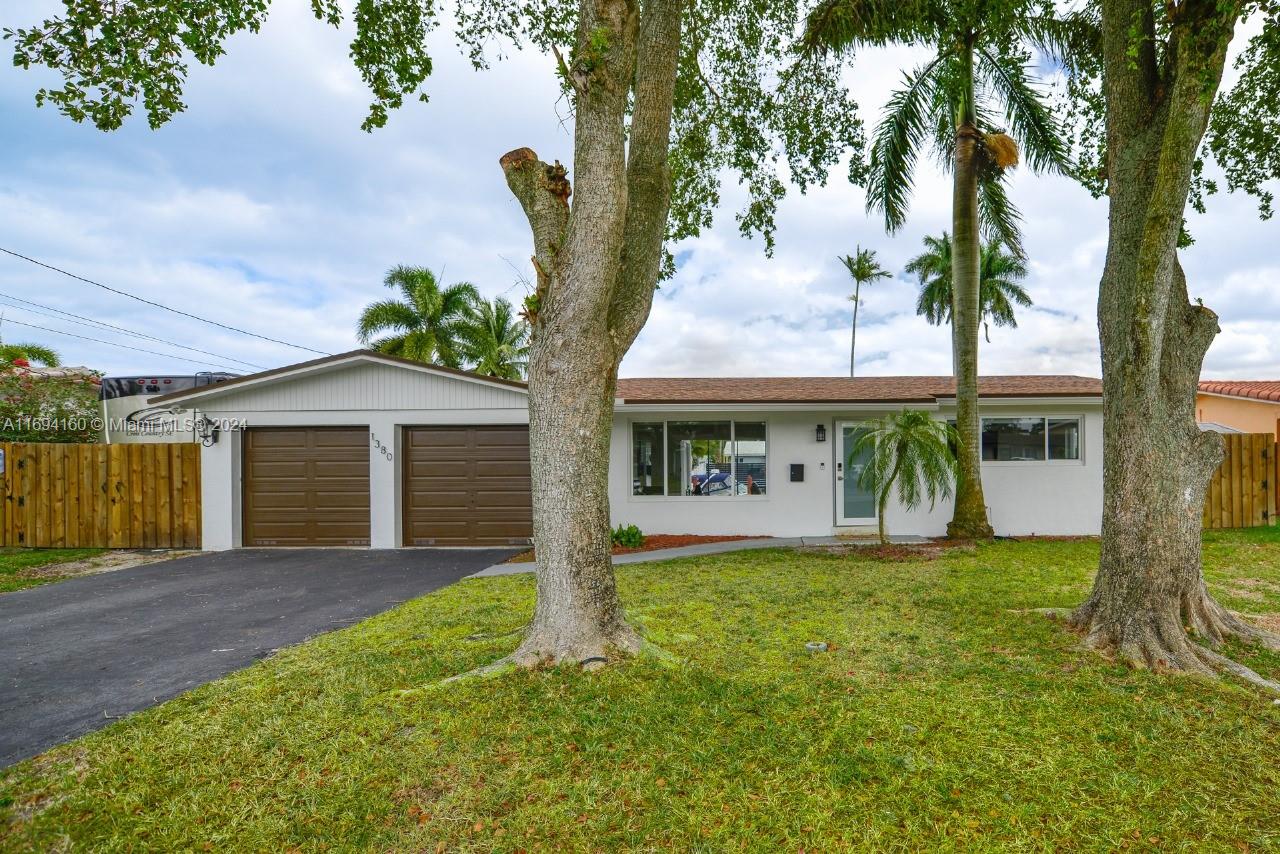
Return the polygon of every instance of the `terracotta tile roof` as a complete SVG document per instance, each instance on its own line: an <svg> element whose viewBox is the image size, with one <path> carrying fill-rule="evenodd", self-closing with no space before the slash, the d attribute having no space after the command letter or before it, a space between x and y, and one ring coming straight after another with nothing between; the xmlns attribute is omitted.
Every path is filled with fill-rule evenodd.
<svg viewBox="0 0 1280 854"><path fill-rule="evenodd" d="M913 402L932 403L938 398L955 396L955 382L951 376L900 376L886 377L643 378L618 379L617 396L627 403L907 403ZM1102 396L1102 380L1086 377L1057 375L1029 376L992 376L980 378L979 393L984 397Z"/></svg>
<svg viewBox="0 0 1280 854"><path fill-rule="evenodd" d="M1260 381L1246 381L1225 380L1221 381L1200 381L1199 390L1205 393L1215 394L1254 399L1271 402L1280 402L1280 380Z"/></svg>

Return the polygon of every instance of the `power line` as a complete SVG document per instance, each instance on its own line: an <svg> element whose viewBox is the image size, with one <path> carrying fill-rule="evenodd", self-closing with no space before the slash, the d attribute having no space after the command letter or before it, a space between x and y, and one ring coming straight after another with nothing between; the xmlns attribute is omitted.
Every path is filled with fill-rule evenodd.
<svg viewBox="0 0 1280 854"><path fill-rule="evenodd" d="M167 311L234 332L289 347L325 356L332 355L326 352L280 340L221 323L132 294L100 283L3 247L0 247L0 251L17 258L105 290Z"/></svg>
<svg viewBox="0 0 1280 854"><path fill-rule="evenodd" d="M138 352L170 358L205 366L223 368L229 370L235 370L228 366L216 363L198 360L166 353L155 351L82 335L65 331L22 322L13 320L6 320L5 323L54 333Z"/></svg>
<svg viewBox="0 0 1280 854"><path fill-rule="evenodd" d="M115 325L53 307L47 306L0 292L0 299L8 300L25 304L21 306L10 306L16 309L55 319L73 323L90 328L99 328L119 332L224 360L230 361L260 370L266 370L264 366L160 338L151 335ZM36 309L38 308L57 313L51 314ZM26 306L37 306L32 309Z"/></svg>

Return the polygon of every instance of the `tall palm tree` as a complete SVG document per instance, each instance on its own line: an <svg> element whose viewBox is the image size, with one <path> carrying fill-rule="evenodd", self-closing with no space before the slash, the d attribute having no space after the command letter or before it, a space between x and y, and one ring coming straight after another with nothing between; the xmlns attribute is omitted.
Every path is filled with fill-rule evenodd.
<svg viewBox="0 0 1280 854"><path fill-rule="evenodd" d="M870 159L867 192L868 209L883 214L887 231L896 232L904 224L913 186L913 173L922 149L928 146L953 177L953 356L955 365L961 477L949 534L959 537L984 538L992 536L981 485L980 430L977 407L979 308L980 225L1016 252L1020 252L1019 215L1006 195L1005 172L1023 159L1036 171L1070 172L1068 144L1027 68L1035 49L1060 60L1071 56L1089 22L1082 14L1059 19L1052 0L823 0L808 16L802 47L809 51L851 52L859 48L896 44L928 47L935 53L929 61L904 76L903 87L891 95L884 118L875 130Z"/></svg>
<svg viewBox="0 0 1280 854"><path fill-rule="evenodd" d="M425 268L396 265L385 275L383 284L400 291L401 299L388 299L372 303L364 309L358 321L357 334L360 342L387 354L457 368L463 363L459 350L459 332L479 294L474 285L464 282L441 287L437 274ZM378 335L386 336L372 341Z"/></svg>
<svg viewBox="0 0 1280 854"><path fill-rule="evenodd" d="M58 367L62 364L59 354L52 349L43 345L31 343L0 343L0 362L8 366L20 359L41 364L48 367Z"/></svg>
<svg viewBox="0 0 1280 854"><path fill-rule="evenodd" d="M868 461L859 478L859 485L876 496L881 545L887 544L885 512L889 495L896 484L899 502L909 511L916 510L926 497L932 507L938 499L950 497L956 476L956 460L950 448L955 429L924 411L908 409L887 416L870 424L850 451L851 460L869 449Z"/></svg>
<svg viewBox="0 0 1280 854"><path fill-rule="evenodd" d="M990 344L989 325L1017 328L1014 305L1029 307L1034 303L1019 281L1026 277L1028 272L1025 260L1005 250L999 242L991 241L982 245L980 261L980 314L986 342ZM917 304L917 314L924 316L933 326L951 322L953 305L952 249L950 235L945 232L939 237L925 237L926 250L908 263L905 270L918 276L921 288Z"/></svg>
<svg viewBox="0 0 1280 854"><path fill-rule="evenodd" d="M860 289L863 284L869 284L879 278L888 278L892 275L882 268L876 259L875 250L865 250L858 245L854 256L846 255L839 259L855 282L855 293L848 298L853 302L853 312L850 357L850 378L855 376L856 330L860 298Z"/></svg>
<svg viewBox="0 0 1280 854"><path fill-rule="evenodd" d="M517 316L511 302L498 296L492 302L481 300L473 305L470 317L459 328L459 352L474 372L505 379L521 380L525 377L529 349L528 336L528 324Z"/></svg>

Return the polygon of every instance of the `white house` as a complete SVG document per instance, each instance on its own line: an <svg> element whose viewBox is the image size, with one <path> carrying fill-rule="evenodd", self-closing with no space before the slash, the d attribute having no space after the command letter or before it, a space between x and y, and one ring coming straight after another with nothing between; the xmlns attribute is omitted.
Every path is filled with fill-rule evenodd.
<svg viewBox="0 0 1280 854"><path fill-rule="evenodd" d="M356 351L152 398L153 406L191 408L203 420L202 493L204 548L216 550L245 546L460 546L524 544L531 535L526 386L369 352ZM876 524L874 501L856 483L860 462L849 455L861 423L902 407L925 409L941 419L954 417L954 383L950 377L622 379L618 385L610 458L610 506L613 523L636 524L646 533L811 536L866 529ZM1000 535L1086 535L1099 533L1102 513L1102 392L1098 379L1069 376L992 376L980 381L985 493L993 526ZM942 535L950 515L949 505L908 512L891 501L885 520L892 534Z"/></svg>

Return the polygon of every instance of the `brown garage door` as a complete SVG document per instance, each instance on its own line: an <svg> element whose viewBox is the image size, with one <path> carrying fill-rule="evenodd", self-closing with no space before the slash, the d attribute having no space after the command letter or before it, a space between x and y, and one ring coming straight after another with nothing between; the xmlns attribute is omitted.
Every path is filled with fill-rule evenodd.
<svg viewBox="0 0 1280 854"><path fill-rule="evenodd" d="M368 545L370 536L369 437L367 427L343 428L254 428L246 431L244 450L244 546L331 546Z"/></svg>
<svg viewBox="0 0 1280 854"><path fill-rule="evenodd" d="M403 474L404 545L505 545L526 543L532 535L532 521L528 431L526 426L473 426L464 427L406 427L403 451Z"/></svg>

